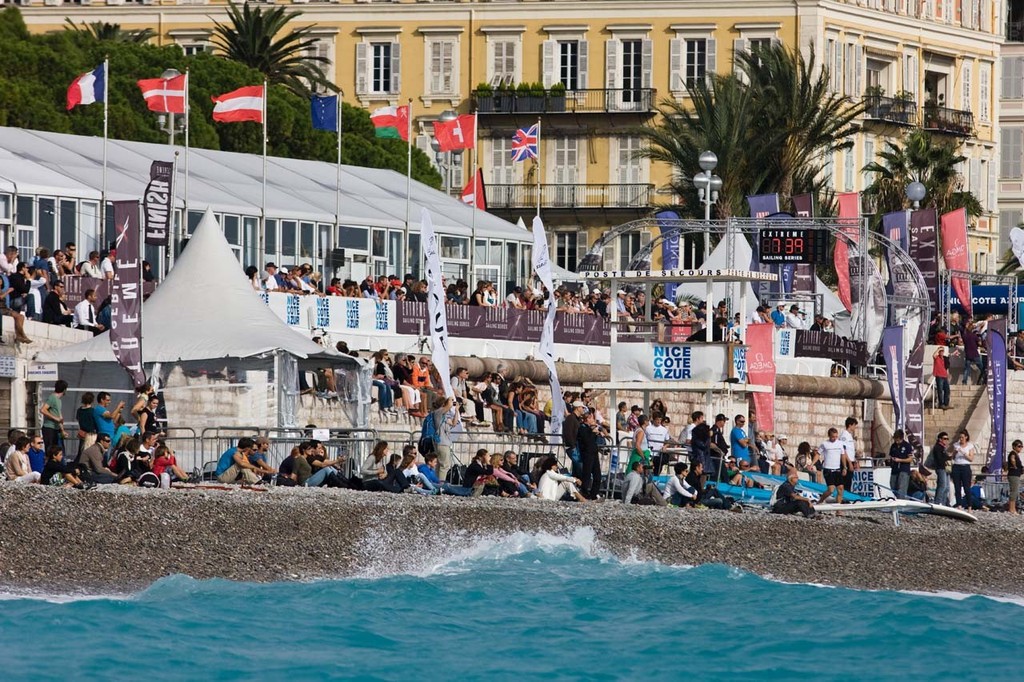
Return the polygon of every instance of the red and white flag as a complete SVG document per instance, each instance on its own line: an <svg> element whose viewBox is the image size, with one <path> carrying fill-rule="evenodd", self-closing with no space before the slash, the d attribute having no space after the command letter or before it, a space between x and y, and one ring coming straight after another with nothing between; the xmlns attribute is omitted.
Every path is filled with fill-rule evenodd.
<svg viewBox="0 0 1024 682"><path fill-rule="evenodd" d="M215 121L222 122L241 122L248 121L263 122L264 95L264 86L246 86L225 94L211 98L215 105L212 116Z"/></svg>
<svg viewBox="0 0 1024 682"><path fill-rule="evenodd" d="M476 114L464 114L450 121L435 121L433 125L435 137L439 145L439 151L444 152L474 148L476 136Z"/></svg>
<svg viewBox="0 0 1024 682"><path fill-rule="evenodd" d="M466 204L482 210L487 210L485 191L482 169L478 168L476 172L465 186L462 192L461 199Z"/></svg>
<svg viewBox="0 0 1024 682"><path fill-rule="evenodd" d="M146 79L137 81L149 110L154 112L184 114L187 94L187 74L182 74L175 77L166 79L162 78Z"/></svg>

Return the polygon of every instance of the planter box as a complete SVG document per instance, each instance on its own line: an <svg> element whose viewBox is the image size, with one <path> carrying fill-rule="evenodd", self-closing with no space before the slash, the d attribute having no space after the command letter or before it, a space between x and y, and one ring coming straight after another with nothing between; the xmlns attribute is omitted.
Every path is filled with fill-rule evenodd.
<svg viewBox="0 0 1024 682"><path fill-rule="evenodd" d="M476 111L482 113L492 113L495 109L495 99L493 95L476 95Z"/></svg>

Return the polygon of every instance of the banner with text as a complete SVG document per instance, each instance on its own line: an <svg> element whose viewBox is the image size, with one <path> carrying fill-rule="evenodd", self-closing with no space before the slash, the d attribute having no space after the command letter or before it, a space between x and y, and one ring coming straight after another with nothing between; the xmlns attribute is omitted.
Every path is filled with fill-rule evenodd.
<svg viewBox="0 0 1024 682"><path fill-rule="evenodd" d="M151 163L150 180L145 190L143 202L145 241L147 245L168 246L172 217L172 197L174 164L170 162L155 161Z"/></svg>
<svg viewBox="0 0 1024 682"><path fill-rule="evenodd" d="M905 429L905 408L906 386L904 371L904 347L903 338L904 330L902 326L891 326L885 328L882 335L882 352L886 367L887 378L895 414L895 423L897 429Z"/></svg>
<svg viewBox="0 0 1024 682"><path fill-rule="evenodd" d="M989 320L986 338L989 353L988 374L988 392L991 420L991 429L987 458L990 471L1000 471L1003 467L1006 436L1006 394L1007 372L1007 324L1005 319Z"/></svg>
<svg viewBox="0 0 1024 682"><path fill-rule="evenodd" d="M948 270L968 271L970 267L968 244L966 209L961 208L941 216L941 228L944 262ZM971 298L971 281L965 276L956 276L951 279L951 284L967 315L972 315Z"/></svg>
<svg viewBox="0 0 1024 682"><path fill-rule="evenodd" d="M837 274L838 286L837 294L841 301L848 311L852 311L853 303L851 291L851 278L849 244L841 238L837 238L834 250L834 266ZM838 194L839 218L843 225L843 230L854 243L858 243L860 238L860 198L857 192Z"/></svg>
<svg viewBox="0 0 1024 682"><path fill-rule="evenodd" d="M782 279L779 267L760 263L760 230L756 229L751 238L751 257L750 270L776 274L780 279L776 282L767 284L760 282L751 283L755 296L759 301L764 299L767 294L778 291L782 284ZM777 193L772 194L754 195L747 196L750 213L750 217L759 220L765 220L771 215L779 212L780 208L779 198Z"/></svg>
<svg viewBox="0 0 1024 682"><path fill-rule="evenodd" d="M611 381L689 381L722 382L737 374L737 358L742 362L743 358L733 353L733 345L699 343L679 344L625 343L618 343L610 348ZM740 367L740 372L745 372L745 367Z"/></svg>
<svg viewBox="0 0 1024 682"><path fill-rule="evenodd" d="M116 234L116 271L111 292L111 317L110 340L111 348L117 361L128 373L135 388L147 383L142 358L142 304L139 211L138 201L118 201L113 203Z"/></svg>
<svg viewBox="0 0 1024 682"><path fill-rule="evenodd" d="M837 362L846 362L862 367L868 365L868 355L866 347L863 342L843 337L831 332L824 332L804 330L782 330L790 332L794 339L792 346L792 357L824 358L831 359ZM786 347L791 347L787 342Z"/></svg>
<svg viewBox="0 0 1024 682"><path fill-rule="evenodd" d="M938 261L937 224L937 214L934 208L916 210L912 212L909 225L909 246L908 253L920 271L927 291L933 312L940 309L940 281Z"/></svg>
<svg viewBox="0 0 1024 682"><path fill-rule="evenodd" d="M427 303L429 315L429 325L432 349L432 361L441 380L446 398L454 397L454 392L452 387L448 343L448 330L445 305L446 295L442 277L442 272L437 237L433 228L429 211L424 208L421 213L421 225L422 245L426 269L426 278L428 285ZM433 409L434 405L427 408Z"/></svg>
<svg viewBox="0 0 1024 682"><path fill-rule="evenodd" d="M550 430L552 444L558 444L564 420L565 405L562 399L563 394L558 377L554 348L554 326L557 309L549 251L542 220L538 215L533 221L532 227L533 237L532 264L535 273L547 290L547 309L538 349L542 360L548 371L552 402Z"/></svg>
<svg viewBox="0 0 1024 682"><path fill-rule="evenodd" d="M752 394L756 419L757 429L774 433L774 413L776 370L774 358L774 340L775 326L771 323L749 324L746 329L747 357L747 383L771 387L771 392L757 392Z"/></svg>

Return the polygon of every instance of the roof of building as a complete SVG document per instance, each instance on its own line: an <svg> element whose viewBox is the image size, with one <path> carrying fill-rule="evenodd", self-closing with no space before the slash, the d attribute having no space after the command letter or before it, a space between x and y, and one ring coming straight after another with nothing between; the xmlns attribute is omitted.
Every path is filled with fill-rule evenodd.
<svg viewBox="0 0 1024 682"><path fill-rule="evenodd" d="M0 191L67 197L100 199L103 185L103 138L4 127L0 127ZM191 148L188 155L188 208L257 216L261 214L263 165L260 155ZM268 157L267 188L267 217L335 223L339 166L329 162ZM403 228L406 216L406 176L393 170L341 165L341 200L339 221L342 225ZM150 163L155 160L172 161L178 150L175 196L176 207L184 207L184 147L109 139L107 145L107 200L140 200L149 177ZM420 207L430 209L437 232L449 235L471 236L474 225L473 209L459 200L414 180L410 184L410 230L419 232ZM476 236L532 242L531 233L484 211L475 212Z"/></svg>

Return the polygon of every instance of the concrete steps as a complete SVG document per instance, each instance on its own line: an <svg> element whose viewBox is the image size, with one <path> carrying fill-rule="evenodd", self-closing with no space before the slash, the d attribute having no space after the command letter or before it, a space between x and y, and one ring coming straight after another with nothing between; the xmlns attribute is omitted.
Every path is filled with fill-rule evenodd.
<svg viewBox="0 0 1024 682"><path fill-rule="evenodd" d="M926 404L924 418L925 433L928 441L925 445L930 447L938 433L944 431L950 434L951 438L955 438L956 432L965 427L975 409L980 401L987 399L985 386L964 385L952 385L950 393L950 404L948 410L932 409L932 400L930 396Z"/></svg>

